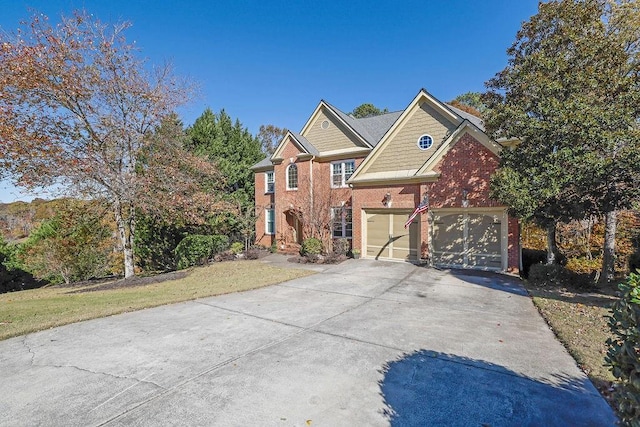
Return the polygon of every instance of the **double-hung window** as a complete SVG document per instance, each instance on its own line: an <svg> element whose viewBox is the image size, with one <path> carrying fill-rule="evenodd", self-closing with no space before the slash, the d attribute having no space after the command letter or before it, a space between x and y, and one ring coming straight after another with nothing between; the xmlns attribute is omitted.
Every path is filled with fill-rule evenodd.
<svg viewBox="0 0 640 427"><path fill-rule="evenodd" d="M332 171L331 178L331 186L335 188L340 187L344 187L347 185L346 183L353 173L355 169L355 160L349 160L347 161L335 162L331 164Z"/></svg>
<svg viewBox="0 0 640 427"><path fill-rule="evenodd" d="M298 186L298 172L297 165L295 164L291 164L287 167L286 171L287 185L287 190L297 190Z"/></svg>
<svg viewBox="0 0 640 427"><path fill-rule="evenodd" d="M273 193L274 191L274 184L275 186L274 177L274 172L272 171L269 171L265 172L265 193Z"/></svg>
<svg viewBox="0 0 640 427"><path fill-rule="evenodd" d="M346 207L336 207L332 208L332 236L335 238L352 238L352 210L350 207Z"/></svg>
<svg viewBox="0 0 640 427"><path fill-rule="evenodd" d="M273 209L266 209L265 212L265 233L269 235L274 235L275 233L275 210Z"/></svg>

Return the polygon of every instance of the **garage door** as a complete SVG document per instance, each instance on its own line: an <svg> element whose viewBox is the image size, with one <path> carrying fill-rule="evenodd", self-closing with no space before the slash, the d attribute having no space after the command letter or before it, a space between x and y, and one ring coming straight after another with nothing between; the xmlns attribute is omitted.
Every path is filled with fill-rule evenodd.
<svg viewBox="0 0 640 427"><path fill-rule="evenodd" d="M411 261L417 260L417 256L419 228L416 220L405 230L404 224L411 212L391 212L385 211L381 212L371 211L367 211L366 214L366 254L368 257Z"/></svg>
<svg viewBox="0 0 640 427"><path fill-rule="evenodd" d="M432 226L431 256L434 264L444 266L495 269L502 269L502 252L501 248L502 236L502 215L487 213L444 213L442 214L434 214Z"/></svg>

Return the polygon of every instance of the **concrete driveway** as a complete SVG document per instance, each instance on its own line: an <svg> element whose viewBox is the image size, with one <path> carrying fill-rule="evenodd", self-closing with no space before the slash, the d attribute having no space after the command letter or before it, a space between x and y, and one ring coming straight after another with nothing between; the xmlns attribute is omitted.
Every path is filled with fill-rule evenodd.
<svg viewBox="0 0 640 427"><path fill-rule="evenodd" d="M491 274L437 271L408 264L363 260L352 260L310 276L259 290L204 299L79 323L0 342L0 425L15 426L127 425L314 426L452 425L469 426L587 426L614 425L615 419L611 410L545 324L515 279Z"/></svg>

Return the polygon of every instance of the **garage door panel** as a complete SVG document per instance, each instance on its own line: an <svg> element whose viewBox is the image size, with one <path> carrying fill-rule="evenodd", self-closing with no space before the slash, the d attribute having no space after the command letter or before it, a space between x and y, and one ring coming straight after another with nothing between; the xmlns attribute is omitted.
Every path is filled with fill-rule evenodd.
<svg viewBox="0 0 640 427"><path fill-rule="evenodd" d="M386 216L378 214L367 214L367 220L368 244L379 246L383 246L387 243L389 236L389 232L388 219Z"/></svg>
<svg viewBox="0 0 640 427"><path fill-rule="evenodd" d="M389 237L389 219L387 215L372 213L374 214L367 214L367 256L376 257L382 257L387 258L389 255L388 243Z"/></svg>
<svg viewBox="0 0 640 427"><path fill-rule="evenodd" d="M434 263L438 264L461 265L464 263L464 239L463 234L464 230L463 215L459 214L442 216L435 216L433 226L433 241L432 239Z"/></svg>
<svg viewBox="0 0 640 427"><path fill-rule="evenodd" d="M434 215L434 220L432 226L432 252L433 262L438 265L463 266L498 269L502 267L501 243L502 224L499 216L485 213L454 213L447 215Z"/></svg>
<svg viewBox="0 0 640 427"><path fill-rule="evenodd" d="M409 214L407 213L390 212L388 213L367 213L367 245L366 250L367 256L381 258L385 258L407 260L416 260L418 251L418 223L412 223L407 229L403 228Z"/></svg>
<svg viewBox="0 0 640 427"><path fill-rule="evenodd" d="M500 254L500 246L501 222L492 216L488 215L474 214L476 215L469 215L469 249L471 253L492 254Z"/></svg>

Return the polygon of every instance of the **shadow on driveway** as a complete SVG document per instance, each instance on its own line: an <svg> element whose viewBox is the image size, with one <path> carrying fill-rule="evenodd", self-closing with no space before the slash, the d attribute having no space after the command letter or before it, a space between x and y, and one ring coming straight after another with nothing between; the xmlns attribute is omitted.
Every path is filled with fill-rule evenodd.
<svg viewBox="0 0 640 427"><path fill-rule="evenodd" d="M381 393L387 407L384 414L393 426L429 426L433 425L464 426L610 426L615 425L615 418L611 410L586 378L576 378L557 376L546 381L527 377L500 366L485 361L425 350L421 350L406 355L385 365L382 372L384 377L380 384Z"/></svg>

